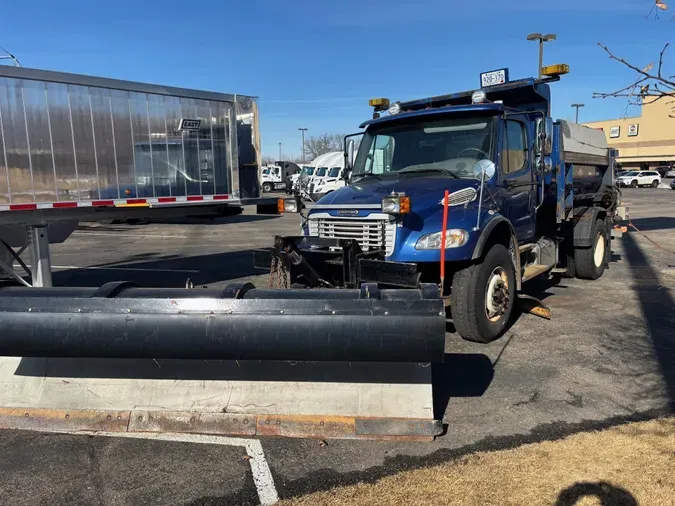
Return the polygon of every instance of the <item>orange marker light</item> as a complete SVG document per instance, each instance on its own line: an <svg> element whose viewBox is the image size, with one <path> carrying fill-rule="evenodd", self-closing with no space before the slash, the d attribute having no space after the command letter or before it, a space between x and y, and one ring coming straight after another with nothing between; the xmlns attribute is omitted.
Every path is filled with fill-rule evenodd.
<svg viewBox="0 0 675 506"><path fill-rule="evenodd" d="M399 197L400 209L399 213L403 214L406 214L411 212L411 204L410 197L406 196L401 196L403 197Z"/></svg>
<svg viewBox="0 0 675 506"><path fill-rule="evenodd" d="M283 198L281 198L277 200L277 205L278 213L282 214L283 213L285 212L285 203Z"/></svg>

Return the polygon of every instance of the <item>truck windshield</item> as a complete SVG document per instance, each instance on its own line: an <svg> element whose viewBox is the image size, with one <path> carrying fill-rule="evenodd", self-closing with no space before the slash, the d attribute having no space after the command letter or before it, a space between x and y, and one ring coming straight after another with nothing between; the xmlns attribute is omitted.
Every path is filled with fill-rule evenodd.
<svg viewBox="0 0 675 506"><path fill-rule="evenodd" d="M457 118L407 123L368 130L364 136L355 162L353 177L368 174L386 175L390 173L413 175L432 172L447 173L456 178L474 178L474 165L481 159L493 159L493 146L495 118L488 116L483 117Z"/></svg>
<svg viewBox="0 0 675 506"><path fill-rule="evenodd" d="M302 170L302 173L311 176L313 175L315 169L314 167L304 166Z"/></svg>
<svg viewBox="0 0 675 506"><path fill-rule="evenodd" d="M338 177L339 174L341 169L339 168L341 167L332 167L329 172L328 175L328 177L334 178L332 177Z"/></svg>
<svg viewBox="0 0 675 506"><path fill-rule="evenodd" d="M319 167L316 172L316 176L320 177L324 177L325 176L327 171L327 167Z"/></svg>
<svg viewBox="0 0 675 506"><path fill-rule="evenodd" d="M266 168L262 170L262 174L265 175L269 174L269 168Z"/></svg>

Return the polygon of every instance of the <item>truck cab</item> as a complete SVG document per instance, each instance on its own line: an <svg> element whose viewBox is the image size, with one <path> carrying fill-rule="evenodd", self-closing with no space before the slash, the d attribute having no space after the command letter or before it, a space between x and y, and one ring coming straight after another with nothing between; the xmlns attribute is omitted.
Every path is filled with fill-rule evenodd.
<svg viewBox="0 0 675 506"><path fill-rule="evenodd" d="M317 201L326 195L345 186L345 171L344 167L337 166L335 167L331 167L327 172L326 177L319 181L317 181L311 189L310 194L311 199L316 202Z"/></svg>
<svg viewBox="0 0 675 506"><path fill-rule="evenodd" d="M481 89L392 104L386 99L373 100L374 118L360 125L364 130L356 155L352 138L347 140L347 185L324 196L310 208L303 223L303 238L277 238L277 248L290 253L293 281L313 286L360 286L364 283L413 288L425 283L438 284L450 303L453 323L464 339L488 342L503 333L522 283L555 270L588 279L600 278L609 259L611 223L618 211L619 195L613 179L614 154L601 131L550 118L550 86L567 70L565 66L551 66L543 79L531 78L509 82L507 69L481 76Z"/></svg>

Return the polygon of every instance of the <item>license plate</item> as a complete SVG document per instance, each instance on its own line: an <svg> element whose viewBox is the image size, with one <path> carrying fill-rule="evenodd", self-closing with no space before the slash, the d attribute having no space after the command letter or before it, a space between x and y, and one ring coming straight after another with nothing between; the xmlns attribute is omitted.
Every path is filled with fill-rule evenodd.
<svg viewBox="0 0 675 506"><path fill-rule="evenodd" d="M502 69L498 70L484 73L481 74L481 87L487 87L506 83L508 79L507 69Z"/></svg>

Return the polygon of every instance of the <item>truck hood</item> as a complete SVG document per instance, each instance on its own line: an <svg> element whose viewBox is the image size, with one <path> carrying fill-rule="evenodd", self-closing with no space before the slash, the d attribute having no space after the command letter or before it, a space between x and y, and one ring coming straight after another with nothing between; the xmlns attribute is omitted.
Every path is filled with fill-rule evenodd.
<svg viewBox="0 0 675 506"><path fill-rule="evenodd" d="M369 178L357 182L330 193L319 200L316 204L327 205L352 205L356 206L368 204L380 204L383 197L395 193L403 194L411 198L413 208L425 207L429 205L436 205L442 198L446 189L451 192L470 187L477 187L478 181L471 179L457 179L441 175L430 175L428 176L407 176L395 177L391 176L378 180L374 178Z"/></svg>

